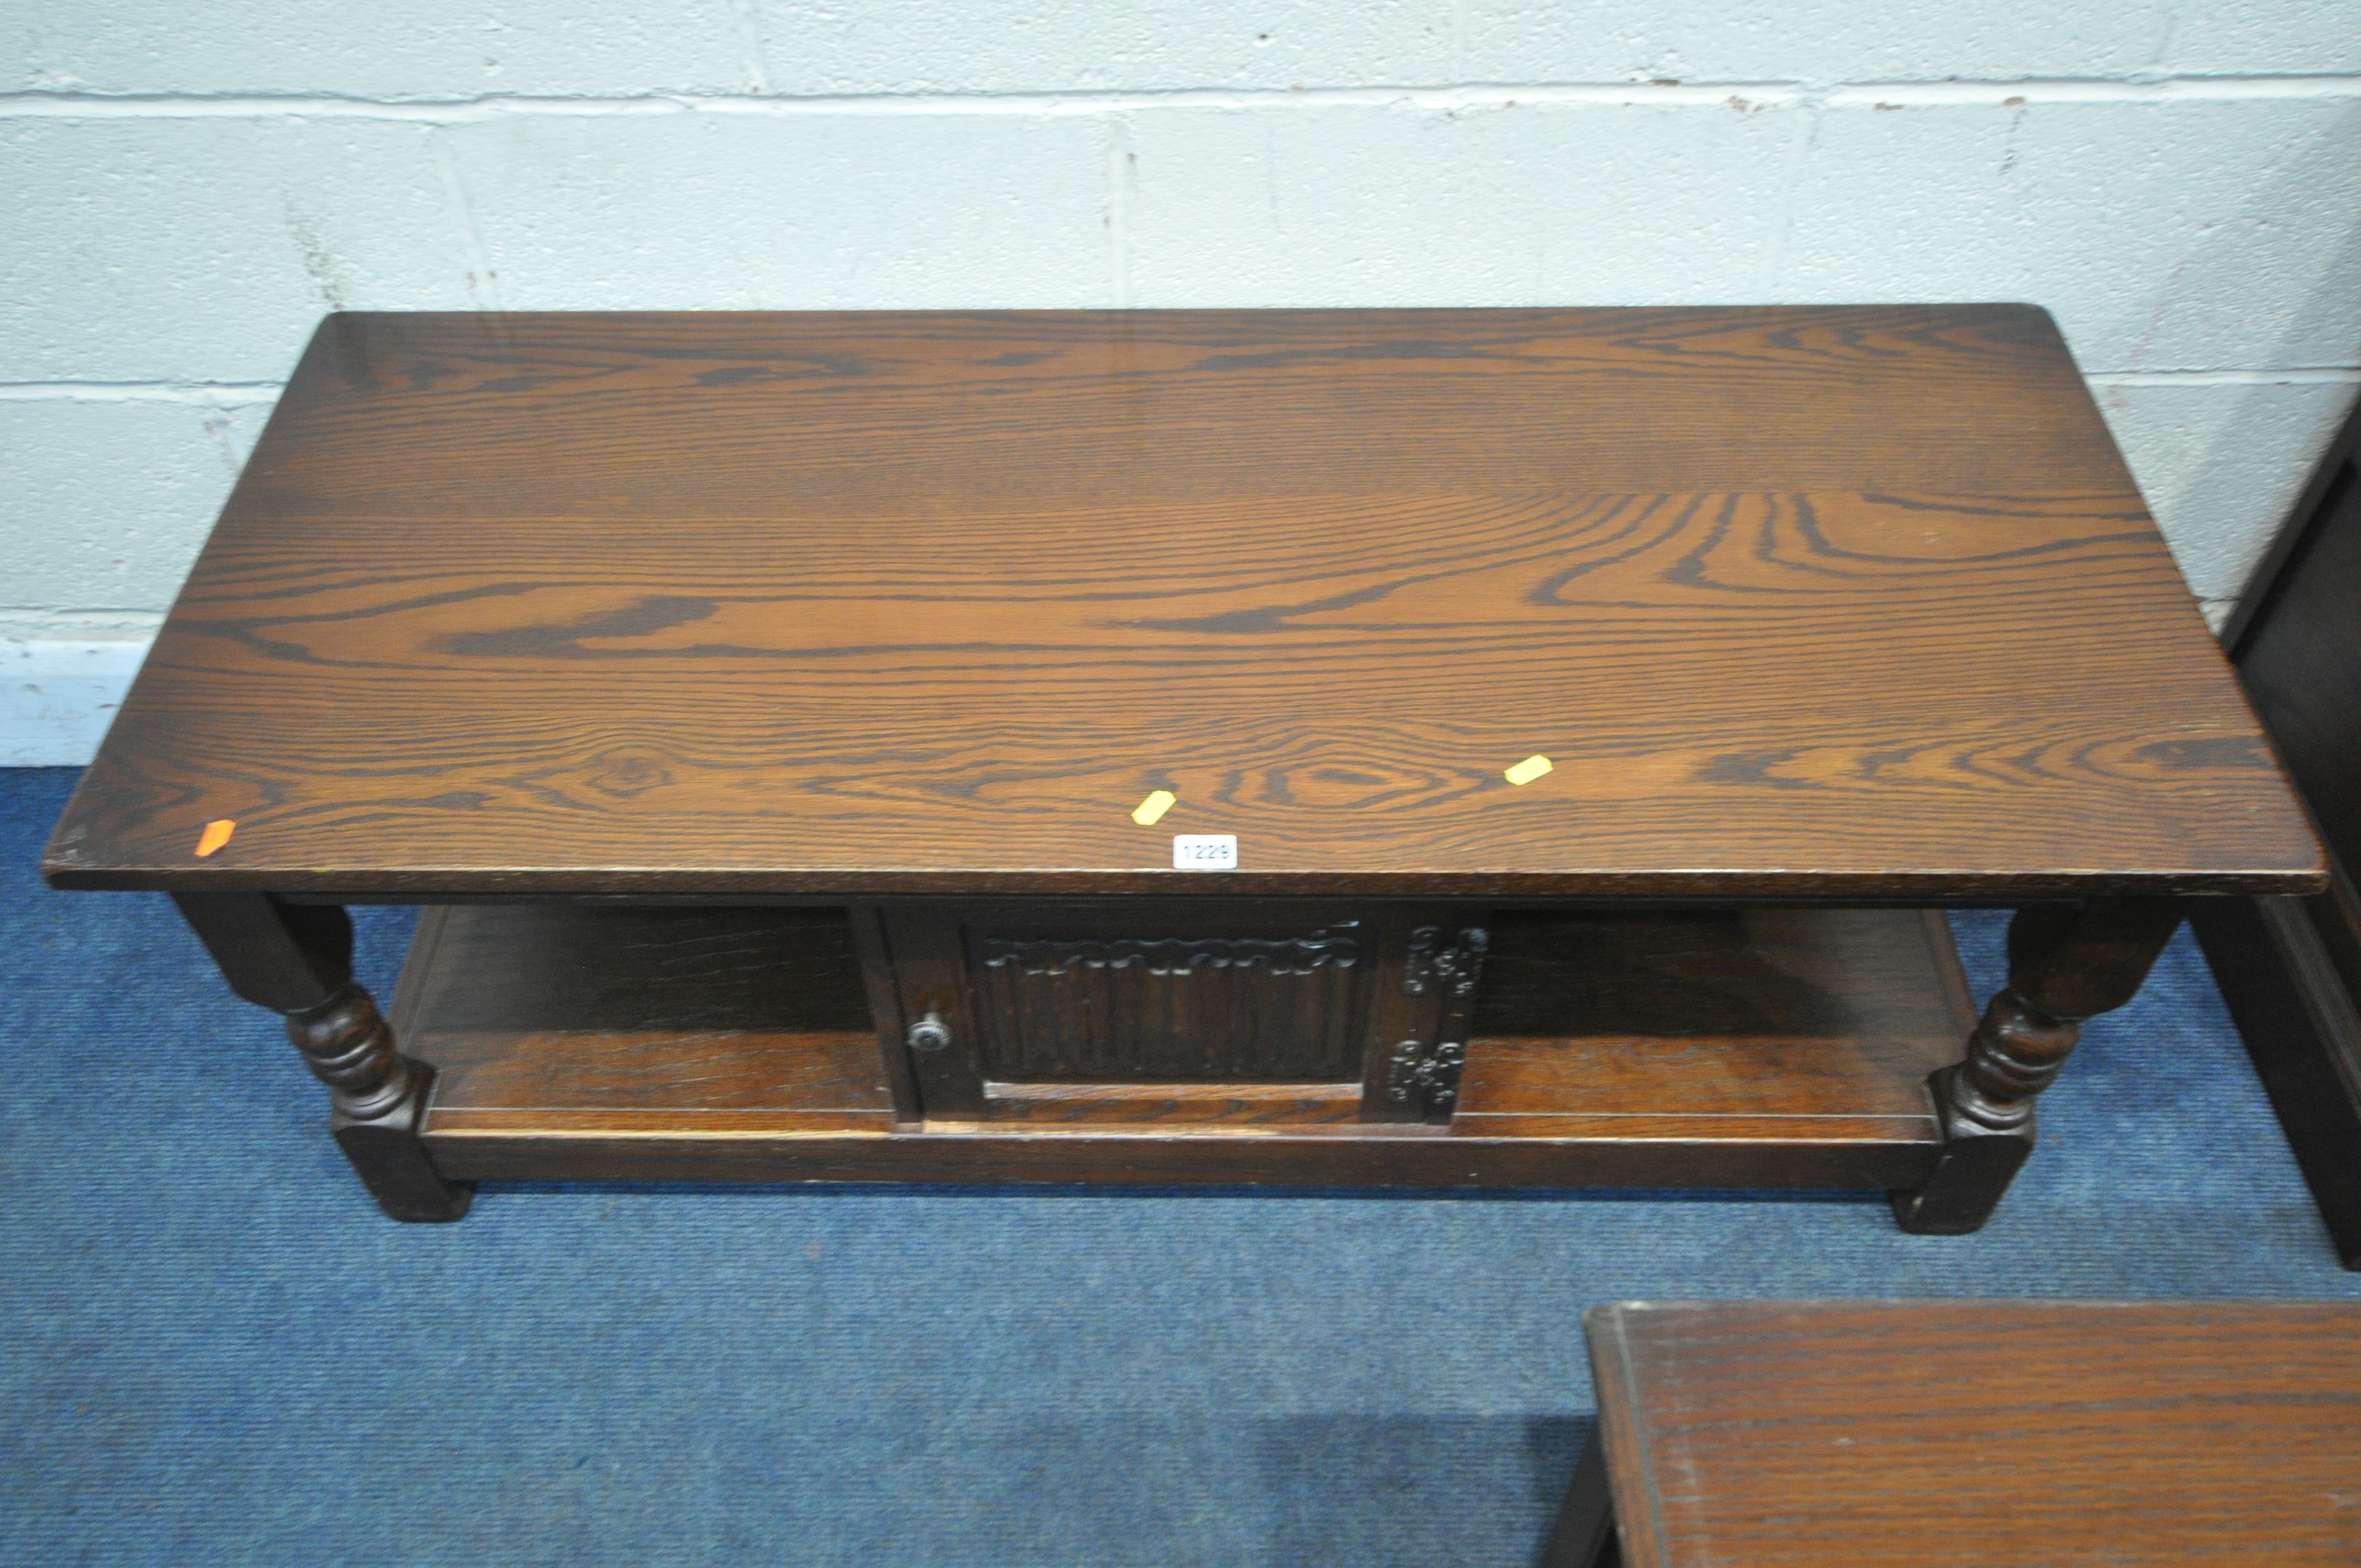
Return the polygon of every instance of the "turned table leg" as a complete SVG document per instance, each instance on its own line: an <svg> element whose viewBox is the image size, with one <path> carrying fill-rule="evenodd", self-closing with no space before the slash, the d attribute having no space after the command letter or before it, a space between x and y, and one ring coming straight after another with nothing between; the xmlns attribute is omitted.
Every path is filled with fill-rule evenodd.
<svg viewBox="0 0 2361 1568"><path fill-rule="evenodd" d="M351 979L352 927L342 907L291 905L262 894L176 894L176 902L240 997L285 1015L288 1035L312 1071L330 1091L332 1133L373 1197L389 1216L406 1221L455 1221L467 1212L473 1187L445 1180L434 1168L417 1133L434 1076L431 1066L398 1053L390 1030L368 992Z"/></svg>
<svg viewBox="0 0 2361 1568"><path fill-rule="evenodd" d="M2180 920L2181 905L2175 900L2120 898L2020 910L2008 932L2009 982L1991 1003L1969 1040L1964 1059L1934 1074L1929 1080L1946 1142L1938 1164L1922 1187L1892 1195L1896 1218L1905 1231L1927 1234L1966 1234L1983 1226L2036 1142L2035 1098L2054 1080L2077 1042L2081 1021L2128 1003Z"/></svg>

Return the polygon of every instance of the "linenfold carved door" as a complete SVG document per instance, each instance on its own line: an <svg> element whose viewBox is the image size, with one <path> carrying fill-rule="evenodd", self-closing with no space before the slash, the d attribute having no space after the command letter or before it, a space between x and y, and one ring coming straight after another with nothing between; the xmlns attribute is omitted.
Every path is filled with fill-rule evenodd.
<svg viewBox="0 0 2361 1568"><path fill-rule="evenodd" d="M1107 1121L1236 1119L1259 1104L1293 1121L1327 1112L1336 1121L1448 1121L1454 1106L1486 938L1475 917L1431 907L1177 898L1109 913L1103 905L1049 900L973 902L884 912L883 927L899 1007L898 1035L926 1120Z"/></svg>

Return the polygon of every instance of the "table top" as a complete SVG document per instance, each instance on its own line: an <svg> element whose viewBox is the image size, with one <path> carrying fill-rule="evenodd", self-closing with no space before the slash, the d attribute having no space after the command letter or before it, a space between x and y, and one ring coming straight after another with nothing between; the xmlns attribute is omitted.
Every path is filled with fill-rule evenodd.
<svg viewBox="0 0 2361 1568"><path fill-rule="evenodd" d="M1586 1316L1612 1489L1628 1568L1701 1568L1709 1563L1911 1566L2019 1563L2354 1563L2361 1550L2361 1304L1955 1302L1631 1303L1598 1308Z"/></svg>
<svg viewBox="0 0 2361 1568"><path fill-rule="evenodd" d="M2081 894L2311 891L2323 880L2317 846L2047 314L2025 305L1731 309L724 314L338 314L317 332L46 857L57 885L337 893L1207 893L1993 898ZM1175 835L1235 835L1236 871L1173 871ZM1132 814L1157 789L1177 800L1152 826ZM1532 755L1553 767L1525 784L1504 775Z"/></svg>

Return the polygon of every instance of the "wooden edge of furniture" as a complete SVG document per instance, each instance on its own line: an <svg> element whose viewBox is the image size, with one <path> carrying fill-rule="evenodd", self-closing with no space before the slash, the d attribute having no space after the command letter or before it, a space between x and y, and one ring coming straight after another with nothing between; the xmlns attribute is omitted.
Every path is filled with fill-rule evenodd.
<svg viewBox="0 0 2361 1568"><path fill-rule="evenodd" d="M1872 876L1784 870L1519 872L1276 871L1224 872L1124 868L983 872L851 872L825 868L756 871L598 869L513 875L476 868L384 871L114 867L60 855L53 843L39 865L46 884L59 891L265 893L307 902L406 904L540 896L814 900L1021 896L1426 898L1485 901L1899 904L2004 906L2081 898L2305 895L2324 890L2328 873L2320 866L2124 871L1880 872Z"/></svg>
<svg viewBox="0 0 2361 1568"><path fill-rule="evenodd" d="M2361 839L2361 821L2354 821L2352 772L2361 762L2361 696L2351 689L2361 641L2361 401L2357 403L2312 477L2223 630L2223 641L2282 754L2292 783L2318 815L2328 845L2329 887L2314 895L2196 901L2191 920L2341 1260L2348 1269L2361 1270L2361 896L2352 879L2351 847Z"/></svg>
<svg viewBox="0 0 2361 1568"><path fill-rule="evenodd" d="M1210 894L2028 898L2307 892L2321 876L2307 834L2052 318L2036 304L1992 302L1832 306L1162 312L337 313L316 332L44 861L58 886L270 893L1161 894L1177 891L1164 834L1238 832L1244 870L1187 889ZM1555 754L1554 782L1511 799L1500 773L1531 748ZM1168 773L1183 799L1153 836L1127 814ZM219 820L241 826L203 859L192 849Z"/></svg>
<svg viewBox="0 0 2361 1568"><path fill-rule="evenodd" d="M2361 976L2361 950L2354 944L2361 916L2350 885L2340 877L2334 894L2319 897L2210 901L2191 914L2191 924L2344 1267L2361 1271L2361 1018L2351 977Z"/></svg>
<svg viewBox="0 0 2361 1568"><path fill-rule="evenodd" d="M2361 1302L1952 1300L1633 1301L1595 1306L1583 1318L1598 1415L1541 1558L1543 1568L1657 1568L1665 1563L2182 1563L2223 1554L2268 1563L2349 1563L2361 1540L2350 1480L2361 1464Z"/></svg>
<svg viewBox="0 0 2361 1568"><path fill-rule="evenodd" d="M1506 943L1490 1024L1549 1025L1552 1006L1607 1008L1620 1032L1488 1033L1479 1012L1456 1115L1443 1123L1356 1121L1357 1085L991 1085L991 1120L909 1120L902 1113L848 939L825 911L738 912L740 925L788 916L806 945L766 947L763 976L739 984L712 962L716 949L664 937L677 910L526 905L434 906L424 913L390 1014L403 1049L436 1069L420 1134L437 1168L451 1179L1303 1185L1324 1187L1915 1187L1936 1166L1945 1137L1925 1088L1929 1075L1955 1060L1977 1017L1942 914L1932 910L1756 911L1743 916L1778 959L1748 970L1747 949L1716 948L1686 998L1575 976L1570 994L1543 948L1521 961ZM1649 1007L1675 1009L1664 1032L1648 1033ZM1770 1027L1733 1036L1727 1014Z"/></svg>
<svg viewBox="0 0 2361 1568"><path fill-rule="evenodd" d="M1621 1559L1602 1417L1595 1417L1539 1559L1540 1568L1619 1568ZM1594 1371L1594 1387L1604 1388L1607 1381Z"/></svg>
<svg viewBox="0 0 2361 1568"><path fill-rule="evenodd" d="M1641 1392L1628 1342L1620 1331L1623 1303L1594 1307L1584 1314L1583 1323L1598 1410L1591 1445L1597 1449L1594 1482L1602 1481L1611 1530L1590 1532L1601 1546L1612 1544L1614 1561L1653 1565L1661 1560L1663 1534L1653 1476L1650 1473L1651 1452L1645 1442ZM1598 1511L1594 1493L1593 1514Z"/></svg>

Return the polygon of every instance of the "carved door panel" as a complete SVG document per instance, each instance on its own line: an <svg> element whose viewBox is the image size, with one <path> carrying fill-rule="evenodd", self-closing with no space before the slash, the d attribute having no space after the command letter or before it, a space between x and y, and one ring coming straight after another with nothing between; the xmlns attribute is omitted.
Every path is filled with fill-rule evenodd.
<svg viewBox="0 0 2361 1568"><path fill-rule="evenodd" d="M1367 1121L1449 1120L1485 942L1473 920L1406 905L1345 906L1274 901L1175 900L1114 904L1052 901L947 903L884 912L884 932L900 1008L901 1041L925 1119L966 1121L1017 1115L1019 1107L1056 1101L1075 1114L1163 1096L1212 1103L1227 1096L1279 1104L1291 1090Z"/></svg>

